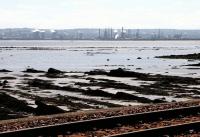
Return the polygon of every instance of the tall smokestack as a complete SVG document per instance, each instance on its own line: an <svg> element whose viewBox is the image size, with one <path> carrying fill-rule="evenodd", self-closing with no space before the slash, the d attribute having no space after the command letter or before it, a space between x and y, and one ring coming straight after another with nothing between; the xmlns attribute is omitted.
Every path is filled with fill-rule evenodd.
<svg viewBox="0 0 200 137"><path fill-rule="evenodd" d="M122 39L124 39L124 28L122 26L121 35Z"/></svg>
<svg viewBox="0 0 200 137"><path fill-rule="evenodd" d="M99 39L101 39L101 29L99 27Z"/></svg>
<svg viewBox="0 0 200 137"><path fill-rule="evenodd" d="M113 38L113 29L111 27L111 41Z"/></svg>

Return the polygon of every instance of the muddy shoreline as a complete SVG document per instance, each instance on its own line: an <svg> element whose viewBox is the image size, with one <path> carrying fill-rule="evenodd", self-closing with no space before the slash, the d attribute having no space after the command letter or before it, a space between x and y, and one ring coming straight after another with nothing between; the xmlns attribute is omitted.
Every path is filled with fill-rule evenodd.
<svg viewBox="0 0 200 137"><path fill-rule="evenodd" d="M6 98L6 101L3 101L0 106L0 111L2 116L1 119L9 119L40 115L45 115L88 110L111 108L116 107L140 105L153 104L172 102L177 102L191 100L200 98L200 78L196 78L164 75L137 72L119 68L110 71L100 70L95 70L87 72L81 72L71 73L56 69L50 67L47 71L32 69L34 68L28 68L28 69L20 72L20 74L16 74L8 70L1 73L0 82L0 99L2 100ZM9 104L15 104L12 108Z"/></svg>

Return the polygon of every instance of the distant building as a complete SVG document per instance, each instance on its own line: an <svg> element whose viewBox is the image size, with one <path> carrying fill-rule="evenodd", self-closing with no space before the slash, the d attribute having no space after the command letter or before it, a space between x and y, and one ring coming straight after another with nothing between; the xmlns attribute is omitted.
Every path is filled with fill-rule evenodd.
<svg viewBox="0 0 200 137"><path fill-rule="evenodd" d="M125 30L123 27L120 29L114 29L110 28L102 29L70 29L56 30L42 29L38 30L38 29L27 28L5 29L0 29L0 39L3 40L33 40L185 40L189 39L200 40L200 30L187 30L165 29L129 29Z"/></svg>

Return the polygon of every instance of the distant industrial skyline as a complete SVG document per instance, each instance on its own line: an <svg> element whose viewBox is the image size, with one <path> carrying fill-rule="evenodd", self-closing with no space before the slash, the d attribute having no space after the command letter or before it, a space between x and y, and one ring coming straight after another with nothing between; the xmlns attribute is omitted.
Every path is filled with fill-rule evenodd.
<svg viewBox="0 0 200 137"><path fill-rule="evenodd" d="M126 28L138 29L136 28L145 29L200 29L200 9L199 11L200 4L200 0L1 0L0 9L0 28L21 28L25 27L32 28L57 29L82 28L121 28L122 25Z"/></svg>
<svg viewBox="0 0 200 137"><path fill-rule="evenodd" d="M200 38L200 30L187 30L165 29L126 29L123 27L120 29L115 29L111 28L99 29L100 28L92 29L61 29L57 30L47 29L35 29L31 28L11 29L0 29L0 40L199 40Z"/></svg>

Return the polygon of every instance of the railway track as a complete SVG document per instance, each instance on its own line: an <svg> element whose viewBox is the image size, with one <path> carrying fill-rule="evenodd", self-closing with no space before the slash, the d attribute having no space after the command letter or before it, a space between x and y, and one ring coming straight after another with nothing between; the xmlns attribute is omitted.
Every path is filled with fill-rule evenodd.
<svg viewBox="0 0 200 137"><path fill-rule="evenodd" d="M199 131L200 129L200 121L196 121L198 122L194 122L182 124L175 125L162 127L149 129L138 131L126 133L118 134L110 136L111 137L146 137L144 136L149 137L156 137L165 136L169 137L183 133L188 133L192 131L193 132L195 131Z"/></svg>
<svg viewBox="0 0 200 137"><path fill-rule="evenodd" d="M143 130L125 133L122 133L113 135L109 135L107 136L118 137L130 137L135 136L133 137L150 136L161 136L166 135L170 136L175 134L182 133L188 131L194 130L196 131L200 131L200 106L195 106L191 107L187 107L181 108L150 112L142 113L127 115L104 118L74 122L49 126L39 127L35 128L31 128L14 131L4 132L0 133L0 137L59 137L63 137L72 135L78 133L85 133L89 131L97 131L100 129L111 129L125 125L129 125L137 123L152 123L158 121L162 121L172 119L183 119L185 117L192 116L196 117L197 120L190 122L178 124L153 128L148 128ZM96 135L92 135L90 136L94 136ZM87 134L84 135L87 136Z"/></svg>

